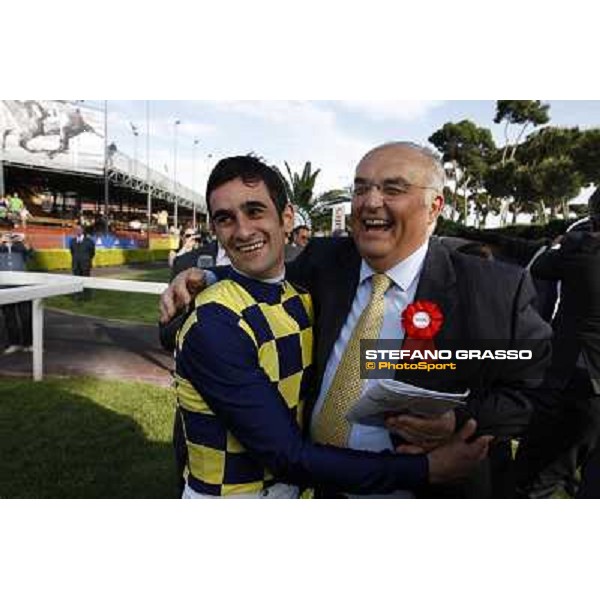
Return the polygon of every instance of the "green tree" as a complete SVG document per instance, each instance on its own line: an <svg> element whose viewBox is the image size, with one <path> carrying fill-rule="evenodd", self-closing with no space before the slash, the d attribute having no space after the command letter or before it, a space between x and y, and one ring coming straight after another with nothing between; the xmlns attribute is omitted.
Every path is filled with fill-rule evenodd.
<svg viewBox="0 0 600 600"><path fill-rule="evenodd" d="M581 137L581 133L578 128L545 127L530 134L517 150L516 159L518 163L527 166L530 175L533 179L533 184L538 200L540 213L544 211L547 204L553 218L560 207L565 219L568 218L567 201L576 196L580 189L583 181L573 157L574 151L578 145Z"/></svg>
<svg viewBox="0 0 600 600"><path fill-rule="evenodd" d="M495 123L505 123L504 133L505 143L501 161L504 163L507 159L513 159L519 143L528 126L538 126L549 122L549 104L543 104L538 100L498 100L496 107ZM510 125L519 125L521 126L512 142L509 133Z"/></svg>
<svg viewBox="0 0 600 600"><path fill-rule="evenodd" d="M491 167L486 174L485 181L485 188L494 201L499 204L511 198L510 206L513 216L512 223L516 223L518 214L524 210L531 212L539 211L539 217L544 223L545 217L545 207L538 204L539 197L533 173L527 165L520 165L515 161L504 162L498 162ZM506 224L506 215L502 214L502 225Z"/></svg>
<svg viewBox="0 0 600 600"><path fill-rule="evenodd" d="M516 149L515 156L518 162L532 166L540 163L547 158L563 156L572 157L574 151L581 137L581 133L577 127L571 128L566 128L549 126L539 129L527 136L526 140Z"/></svg>
<svg viewBox="0 0 600 600"><path fill-rule="evenodd" d="M582 176L576 169L574 161L566 155L554 157L548 157L534 167L535 175L535 185L538 195L550 201L551 204L552 216L554 216L557 207L560 206L565 220L569 218L567 201L577 196L582 186Z"/></svg>
<svg viewBox="0 0 600 600"><path fill-rule="evenodd" d="M573 159L578 171L581 173L584 185L593 184L600 187L600 130L599 128L582 131L572 151Z"/></svg>
<svg viewBox="0 0 600 600"><path fill-rule="evenodd" d="M279 169L275 168L283 180L289 200L307 225L311 227L313 218L319 219L333 205L350 199L348 190L337 189L329 190L319 195L315 195L314 188L321 169L312 170L312 163L307 160L301 173L293 172L288 163L284 162L287 175L283 175Z"/></svg>
<svg viewBox="0 0 600 600"><path fill-rule="evenodd" d="M489 129L479 127L469 120L464 120L457 123L448 122L430 136L429 140L441 153L444 162L452 165L450 175L455 183L452 201L453 212L457 212L459 198L463 199L461 212L465 225L468 212L468 198L471 193L476 193L483 183L490 161L496 150L491 133Z"/></svg>

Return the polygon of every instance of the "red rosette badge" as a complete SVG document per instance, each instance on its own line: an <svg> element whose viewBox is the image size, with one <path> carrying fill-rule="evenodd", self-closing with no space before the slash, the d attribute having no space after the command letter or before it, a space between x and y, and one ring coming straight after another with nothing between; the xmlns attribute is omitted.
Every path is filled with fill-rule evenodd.
<svg viewBox="0 0 600 600"><path fill-rule="evenodd" d="M418 350L435 350L433 339L439 332L444 322L444 318L441 309L436 303L426 300L418 300L408 305L401 315L401 322L405 332L405 342L403 347L411 351Z"/></svg>

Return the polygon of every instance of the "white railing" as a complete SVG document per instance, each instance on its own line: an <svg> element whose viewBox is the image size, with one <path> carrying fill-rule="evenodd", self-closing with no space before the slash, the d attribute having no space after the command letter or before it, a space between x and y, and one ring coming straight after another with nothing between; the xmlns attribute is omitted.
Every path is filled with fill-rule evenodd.
<svg viewBox="0 0 600 600"><path fill-rule="evenodd" d="M13 272L2 271L0 275L0 286L19 286L6 289L0 289L0 305L28 301L32 301L33 365L33 381L41 381L43 377L43 299L49 297L80 292L85 288L154 294L159 295L168 285L164 283L148 282L91 277L81 277L41 273Z"/></svg>

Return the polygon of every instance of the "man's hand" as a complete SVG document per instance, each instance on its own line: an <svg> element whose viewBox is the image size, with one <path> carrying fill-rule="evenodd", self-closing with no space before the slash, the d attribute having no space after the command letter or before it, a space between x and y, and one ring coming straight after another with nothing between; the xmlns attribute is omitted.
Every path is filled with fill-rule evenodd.
<svg viewBox="0 0 600 600"><path fill-rule="evenodd" d="M191 303L197 294L201 292L206 286L204 271L194 267L182 272L177 275L166 290L161 294L160 301L160 322L164 324L168 323L177 313L180 310Z"/></svg>
<svg viewBox="0 0 600 600"><path fill-rule="evenodd" d="M451 410L437 417L419 417L408 415L389 416L386 420L386 427L391 431L399 435L410 444L397 447L398 452L417 453L419 448L423 451L430 451L449 440L454 433L456 426L455 412Z"/></svg>
<svg viewBox="0 0 600 600"><path fill-rule="evenodd" d="M475 467L481 461L486 457L493 436L485 435L477 438L471 442L466 441L473 436L476 430L476 420L470 419L465 424L451 439L448 443L437 448L428 454L429 468L429 483L435 484L448 482L466 477Z"/></svg>

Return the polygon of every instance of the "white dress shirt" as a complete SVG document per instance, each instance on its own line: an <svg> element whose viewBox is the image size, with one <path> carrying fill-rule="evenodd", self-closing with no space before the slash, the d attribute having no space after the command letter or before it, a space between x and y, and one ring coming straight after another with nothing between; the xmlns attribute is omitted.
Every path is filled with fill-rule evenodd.
<svg viewBox="0 0 600 600"><path fill-rule="evenodd" d="M414 299L420 275L428 248L427 241L408 257L385 272L393 283L384 295L384 318L379 339L404 339L404 333L401 323L401 315L404 310ZM359 282L350 311L327 362L319 395L312 414L312 423L322 409L327 392L354 329L361 315L369 303L372 287L371 276L375 273L363 259L361 264ZM389 433L384 428L354 424L351 428L349 437L348 448L378 452L393 449ZM365 383L365 388L373 384L378 380L368 379ZM408 497L409 493L393 494L394 497Z"/></svg>

